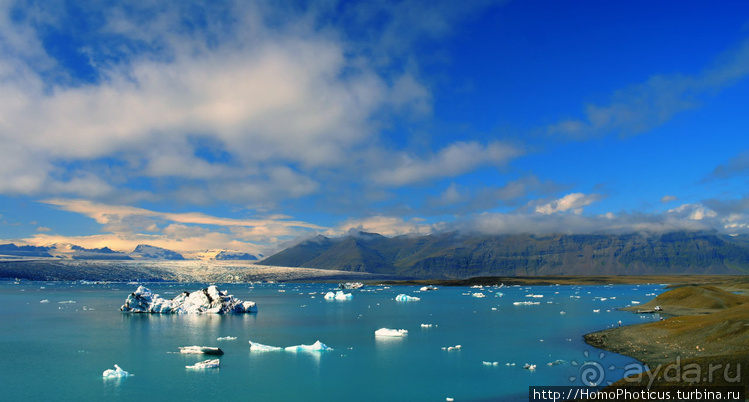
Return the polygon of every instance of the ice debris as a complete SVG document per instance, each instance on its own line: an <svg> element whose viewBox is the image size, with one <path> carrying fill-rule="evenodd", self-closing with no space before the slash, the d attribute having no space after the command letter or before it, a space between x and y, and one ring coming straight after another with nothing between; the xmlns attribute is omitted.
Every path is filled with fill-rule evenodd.
<svg viewBox="0 0 749 402"><path fill-rule="evenodd" d="M523 367L525 369L533 371L536 369L536 365L534 364L530 364L526 363Z"/></svg>
<svg viewBox="0 0 749 402"><path fill-rule="evenodd" d="M395 300L398 301L418 301L421 299L418 297L416 297L405 294L400 294L396 296Z"/></svg>
<svg viewBox="0 0 749 402"><path fill-rule="evenodd" d="M142 313L212 313L216 314L231 313L257 313L257 305L251 301L242 301L220 290L214 284L204 289L190 293L185 291L174 298L169 300L162 298L147 288L141 285L137 290L129 295L120 310L125 312Z"/></svg>
<svg viewBox="0 0 749 402"><path fill-rule="evenodd" d="M187 354L201 354L218 355L222 355L225 353L221 349L217 347L197 346L187 346L185 347L180 347L180 353Z"/></svg>
<svg viewBox="0 0 749 402"><path fill-rule="evenodd" d="M122 378L127 377L132 375L122 369L116 364L114 364L114 369L108 369L103 372L103 378Z"/></svg>
<svg viewBox="0 0 749 402"><path fill-rule="evenodd" d="M354 296L350 293L345 293L342 291L336 291L335 293L331 291L332 292L327 292L324 297L327 300L352 300Z"/></svg>
<svg viewBox="0 0 749 402"><path fill-rule="evenodd" d="M217 341L222 341L235 340L238 338L236 337L230 336L226 336L224 337L219 337L218 336Z"/></svg>
<svg viewBox="0 0 749 402"><path fill-rule="evenodd" d="M486 297L484 293L478 292L479 293L474 293L473 292L472 297L480 298L482 298Z"/></svg>
<svg viewBox="0 0 749 402"><path fill-rule="evenodd" d="M249 341L250 345L250 350L254 352L258 352L277 351L282 350L282 348L280 347L266 345L255 342Z"/></svg>
<svg viewBox="0 0 749 402"><path fill-rule="evenodd" d="M408 331L404 329L397 329L381 328L375 331L375 336L398 337L402 337L408 334Z"/></svg>
<svg viewBox="0 0 749 402"><path fill-rule="evenodd" d="M541 302L523 301L519 301L512 303L517 306L518 305L539 305L540 303Z"/></svg>
<svg viewBox="0 0 749 402"><path fill-rule="evenodd" d="M186 368L191 369L200 369L219 368L220 364L220 360L218 359L211 359L199 362L198 362L193 365L189 366L185 366Z"/></svg>
<svg viewBox="0 0 749 402"><path fill-rule="evenodd" d="M498 366L499 364L499 362L496 362L482 361L482 364L488 366Z"/></svg>
<svg viewBox="0 0 749 402"><path fill-rule="evenodd" d="M442 347L442 350L452 351L454 350L458 350L462 349L462 345L454 345L456 346Z"/></svg>

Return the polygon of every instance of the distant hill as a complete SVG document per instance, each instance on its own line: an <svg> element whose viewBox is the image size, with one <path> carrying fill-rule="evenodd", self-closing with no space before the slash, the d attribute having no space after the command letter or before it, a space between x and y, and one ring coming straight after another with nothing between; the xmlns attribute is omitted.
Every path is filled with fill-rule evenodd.
<svg viewBox="0 0 749 402"><path fill-rule="evenodd" d="M136 247L133 252L130 253L129 256L134 259L149 259L172 260L184 260L185 258L180 254L174 251L158 247L146 245L141 244Z"/></svg>
<svg viewBox="0 0 749 402"><path fill-rule="evenodd" d="M49 252L51 247L27 246L17 246L11 242L10 244L4 244L0 245L0 255L12 256L25 257L44 257L51 258L52 256Z"/></svg>
<svg viewBox="0 0 749 402"><path fill-rule="evenodd" d="M390 238L373 233L361 232L338 238L330 238L320 235L269 257L262 262L266 265L333 269L421 278L464 278L480 276L598 275L693 274L738 274L749 273L749 244L746 237L732 237L710 232L678 232L648 235L635 234L615 235L596 234L586 235L551 235L545 236L523 235L465 235L455 232L419 236L407 235Z"/></svg>

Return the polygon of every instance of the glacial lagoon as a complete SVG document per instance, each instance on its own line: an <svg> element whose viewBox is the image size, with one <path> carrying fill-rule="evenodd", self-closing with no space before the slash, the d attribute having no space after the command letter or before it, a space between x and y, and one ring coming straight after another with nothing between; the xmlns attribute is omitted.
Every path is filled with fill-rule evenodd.
<svg viewBox="0 0 749 402"><path fill-rule="evenodd" d="M604 383L621 378L625 367L636 362L632 358L598 350L583 342L583 334L609 327L658 320L658 315L640 315L615 310L635 302L644 303L663 291L663 285L551 286L489 287L480 288L446 287L424 292L413 286L367 286L359 290L347 290L352 298L326 300L324 295L335 288L335 284L218 284L239 299L257 303L258 313L226 315L208 314L163 315L124 313L118 309L138 284L7 281L0 282L0 380L5 400L196 400L215 399L271 401L307 400L418 401L462 401L527 400L529 386L583 385L584 369L596 368L595 381ZM191 345L221 347L220 369L191 370L184 368L208 357L178 353L180 347ZM166 299L208 286L194 283L151 283L145 285ZM319 340L333 350L291 352L284 348L295 345L310 345ZM121 379L102 378L102 373L116 364L132 375ZM408 330L407 335L396 337L374 336L379 328ZM251 351L249 341L282 348L263 352ZM420 298L416 301L395 301L400 294ZM532 370L522 368L525 364L537 366Z"/></svg>

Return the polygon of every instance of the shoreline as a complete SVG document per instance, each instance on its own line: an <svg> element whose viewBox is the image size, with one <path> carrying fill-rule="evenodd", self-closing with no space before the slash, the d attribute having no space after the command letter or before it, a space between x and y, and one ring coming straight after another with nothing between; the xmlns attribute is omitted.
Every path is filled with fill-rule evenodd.
<svg viewBox="0 0 749 402"><path fill-rule="evenodd" d="M710 284L686 284L674 286L644 305L621 309L635 313L640 309L662 305L664 316L660 321L607 329L583 335L584 341L594 347L634 358L650 370L644 373L625 372L631 377L624 378L613 384L617 386L628 385L640 386L695 385L745 385L749 374L749 285L745 282L723 281Z"/></svg>

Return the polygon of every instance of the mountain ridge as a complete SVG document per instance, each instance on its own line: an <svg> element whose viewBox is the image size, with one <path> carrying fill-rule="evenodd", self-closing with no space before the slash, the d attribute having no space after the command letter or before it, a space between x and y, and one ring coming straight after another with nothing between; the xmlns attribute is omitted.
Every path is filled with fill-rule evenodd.
<svg viewBox="0 0 749 402"><path fill-rule="evenodd" d="M264 265L316 268L395 275L418 278L457 279L480 276L600 275L693 274L749 274L749 244L744 237L736 238L711 232L672 232L660 234L630 234L612 235L606 234L556 235L467 235L457 232L447 232L421 236L405 235L390 238L362 231L339 238L329 238L321 235L263 259Z"/></svg>

